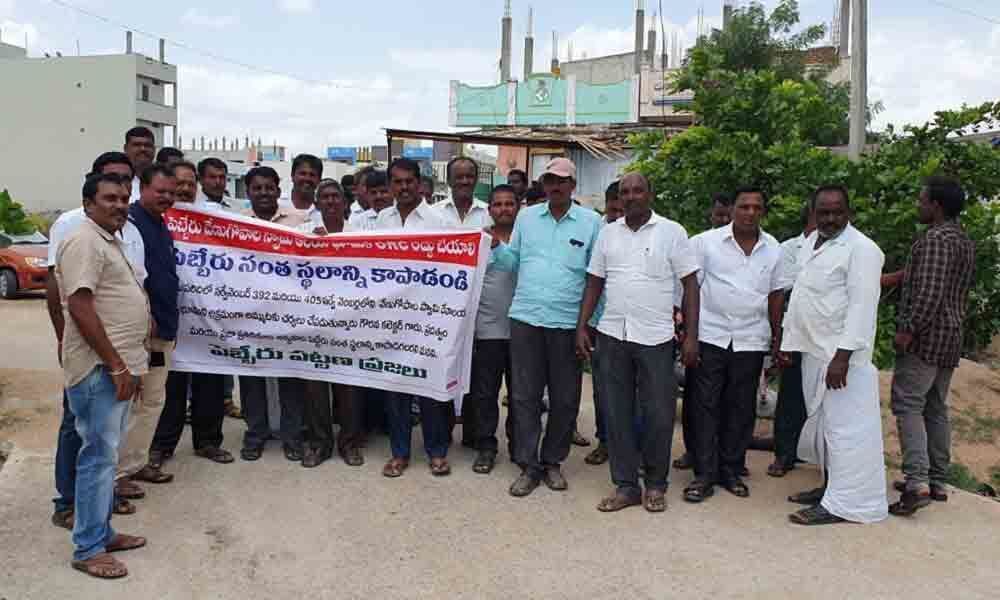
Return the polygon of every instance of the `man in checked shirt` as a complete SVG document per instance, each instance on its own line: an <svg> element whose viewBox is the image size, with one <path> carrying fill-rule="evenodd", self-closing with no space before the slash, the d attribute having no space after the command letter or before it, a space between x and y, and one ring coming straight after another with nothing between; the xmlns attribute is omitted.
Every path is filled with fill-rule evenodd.
<svg viewBox="0 0 1000 600"><path fill-rule="evenodd" d="M956 180L940 177L927 179L919 197L918 218L929 229L913 244L905 272L895 343L897 354L891 394L891 408L896 417L903 459L904 482L897 482L895 486L902 494L899 501L889 507L893 515L908 516L935 500L946 501L945 480L950 460L950 426L948 413L947 394L953 372L959 363L968 294L973 281L975 269L975 245L957 221L965 203L965 192Z"/></svg>

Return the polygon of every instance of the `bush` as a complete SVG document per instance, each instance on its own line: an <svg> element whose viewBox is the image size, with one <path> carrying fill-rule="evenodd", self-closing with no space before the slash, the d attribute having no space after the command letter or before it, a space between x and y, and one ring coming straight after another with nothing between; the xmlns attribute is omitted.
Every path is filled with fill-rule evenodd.
<svg viewBox="0 0 1000 600"><path fill-rule="evenodd" d="M0 194L0 232L4 232L17 235L29 234L35 230L20 204L14 201L8 191L5 188Z"/></svg>

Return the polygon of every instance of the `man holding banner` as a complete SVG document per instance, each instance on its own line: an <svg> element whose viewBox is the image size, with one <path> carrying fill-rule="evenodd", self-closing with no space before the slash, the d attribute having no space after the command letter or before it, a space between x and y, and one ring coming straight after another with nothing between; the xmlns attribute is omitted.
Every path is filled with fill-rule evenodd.
<svg viewBox="0 0 1000 600"><path fill-rule="evenodd" d="M420 168L417 162L404 158L393 160L389 169L390 188L397 204L380 212L375 227L377 231L422 231L447 229L438 212L425 203L420 196ZM421 396L415 398L419 404L421 413L421 423L425 449L429 457L431 473L436 476L450 475L450 466L447 460L452 404ZM410 463L412 424L410 414L413 395L395 392L386 399L386 405L392 457L384 466L383 475L392 478L401 476Z"/></svg>

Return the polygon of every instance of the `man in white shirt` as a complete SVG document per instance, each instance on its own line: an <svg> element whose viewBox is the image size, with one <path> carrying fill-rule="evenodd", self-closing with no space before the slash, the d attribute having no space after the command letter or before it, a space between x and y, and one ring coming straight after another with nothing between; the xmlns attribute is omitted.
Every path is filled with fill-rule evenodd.
<svg viewBox="0 0 1000 600"><path fill-rule="evenodd" d="M393 204L393 200L389 187L387 173L383 171L373 170L364 175L358 187L359 199L363 194L368 207L359 213L352 214L348 224L356 231L369 231L374 230L379 213Z"/></svg>
<svg viewBox="0 0 1000 600"><path fill-rule="evenodd" d="M155 137L149 129L143 126L136 126L126 132L125 137L124 152L130 160L133 170L133 174L130 198L130 203L135 203L140 198L140 186L139 175L153 163L156 152Z"/></svg>
<svg viewBox="0 0 1000 600"><path fill-rule="evenodd" d="M438 212L442 222L450 229L470 229L481 230L493 224L488 205L473 196L479 175L479 167L475 161L467 157L455 157L447 164L446 173L451 192L451 198L434 205L434 209Z"/></svg>
<svg viewBox="0 0 1000 600"><path fill-rule="evenodd" d="M197 173L197 168L193 163L183 160L173 163L175 175L176 187L174 196L176 201L185 205L190 205L195 203L198 194Z"/></svg>
<svg viewBox="0 0 1000 600"><path fill-rule="evenodd" d="M797 353L789 353L789 364L781 369L779 389L774 418L774 462L768 467L767 474L773 477L782 477L794 468L798 460L797 449L799 436L806 418L802 386L801 355ZM816 228L814 207L816 197L810 196L802 210L802 219L803 233L781 243L781 256L780 277L782 289L788 294L791 290L798 270L796 265L806 240Z"/></svg>
<svg viewBox="0 0 1000 600"><path fill-rule="evenodd" d="M348 218L348 223L357 229L363 229L356 220L364 213L371 208L366 187L366 178L369 174L374 173L376 169L372 166L368 165L357 171L354 175L354 201L350 206L350 214Z"/></svg>
<svg viewBox="0 0 1000 600"><path fill-rule="evenodd" d="M886 519L888 511L877 369L872 363L884 255L875 243L851 226L848 191L839 186L823 186L815 193L817 230L807 238L796 265L799 270L785 318L779 360L787 364L789 352L802 352L802 371L807 420L801 434L798 450L801 459L821 465L828 478L827 486L789 497L789 501L813 505L789 516L792 521L805 526L846 522L870 523Z"/></svg>
<svg viewBox="0 0 1000 600"><path fill-rule="evenodd" d="M701 359L691 381L690 423L693 428L695 479L685 490L684 499L689 502L701 502L714 494L714 485L719 484L738 497L749 497L749 490L741 477L753 432L757 390L765 354L772 349L772 337L777 334L779 322L769 323L769 305L784 301L777 278L781 247L775 239L760 228L760 221L767 212L767 196L760 188L744 187L735 192L731 223L700 236L692 244L700 266L699 279L701 283L699 328L697 332Z"/></svg>
<svg viewBox="0 0 1000 600"><path fill-rule="evenodd" d="M415 401L420 404L421 424L425 450L429 458L431 473L436 476L450 475L450 466L447 460L451 415L454 411L450 403L412 395L393 392L387 394L386 407L392 457L383 468L383 475L394 478L403 474L409 464L411 451L411 404ZM396 203L380 212L374 229L382 231L430 231L448 229L442 222L438 211L424 202L420 196L420 166L410 159L401 158L393 161L389 169L390 186Z"/></svg>
<svg viewBox="0 0 1000 600"><path fill-rule="evenodd" d="M588 269L587 285L576 331L576 350L582 358L589 358L593 345L587 326L603 291L607 290L606 305L597 327L602 356L602 400L606 406L611 473L617 491L597 504L598 511L611 512L642 503L648 512L663 512L666 508L666 491L675 408L676 384L673 367L674 341L673 315L674 277L682 280L691 335L685 342L682 354L686 364L694 364L698 355L695 335L698 330L697 262L688 245L687 233L681 225L655 214L650 207L653 195L648 180L638 172L623 176L618 190L625 206L625 217L601 229ZM636 402L644 423L642 440L635 439ZM638 483L640 459L644 469L645 495Z"/></svg>
<svg viewBox="0 0 1000 600"><path fill-rule="evenodd" d="M55 462L55 486L59 496L53 500L55 506L52 521L57 526L72 529L73 523L76 474L76 460L82 441L76 430L74 417L68 406L68 401L64 392L63 403L63 415L58 434ZM59 284L55 276L56 258L62 242L79 229L88 220L82 206L61 214L50 228L47 260L48 274L46 293L47 308L58 343L57 355L61 355L62 344L65 321L61 303ZM121 240L121 246L140 284L146 279L145 252L142 238L134 224L126 220L122 230L116 234ZM126 187L130 186L133 175L131 162L125 154L120 152L107 152L97 157L92 167L92 174L117 175ZM124 479L120 479L116 495L115 510L119 512L136 511L127 498L137 498L144 495L140 487Z"/></svg>
<svg viewBox="0 0 1000 600"><path fill-rule="evenodd" d="M287 211L298 212L303 215L303 221L316 220L321 218L318 210L315 205L315 195L317 186L322 177L323 171L322 161L316 156L309 154L299 154L292 160L291 176L293 185L288 202L279 201L279 205Z"/></svg>

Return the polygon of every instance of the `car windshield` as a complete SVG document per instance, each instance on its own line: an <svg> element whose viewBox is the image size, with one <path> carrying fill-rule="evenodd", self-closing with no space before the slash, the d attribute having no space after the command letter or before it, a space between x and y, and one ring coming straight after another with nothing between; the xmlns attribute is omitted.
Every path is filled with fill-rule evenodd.
<svg viewBox="0 0 1000 600"><path fill-rule="evenodd" d="M30 234L19 235L4 233L0 233L0 247L6 247L12 245L39 245L48 243L48 239L41 233L36 231Z"/></svg>

